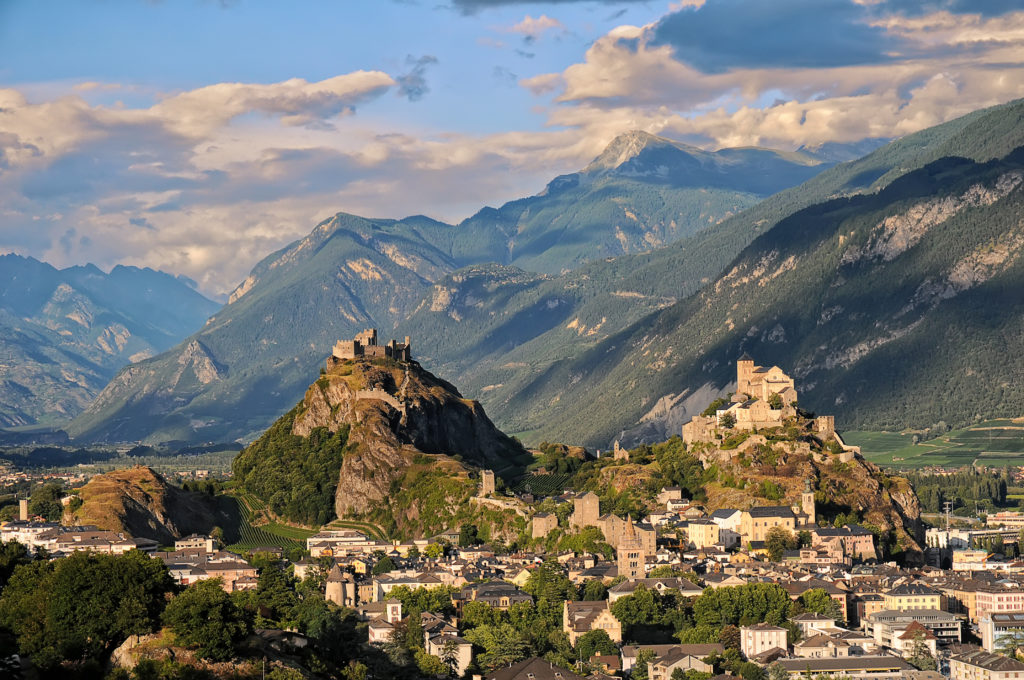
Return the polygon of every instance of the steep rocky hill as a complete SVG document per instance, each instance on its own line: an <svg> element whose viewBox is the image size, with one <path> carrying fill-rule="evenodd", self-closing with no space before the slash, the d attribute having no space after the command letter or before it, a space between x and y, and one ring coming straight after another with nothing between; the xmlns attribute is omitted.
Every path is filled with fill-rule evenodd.
<svg viewBox="0 0 1024 680"><path fill-rule="evenodd" d="M154 270L117 266L108 274L91 265L60 270L38 260L8 254L0 257L0 427L40 424L52 425L77 415L98 394L119 368L166 350L202 325L219 305L196 292L187 282Z"/></svg>
<svg viewBox="0 0 1024 680"><path fill-rule="evenodd" d="M496 429L477 402L463 398L454 386L433 376L414 361L361 358L335 362L307 390L302 401L236 458L233 469L243 488L263 499L274 513L293 521L326 520L331 516L364 516L374 514L429 470L432 475L440 474L448 484L456 482L458 498L449 498L447 504L430 510L436 514L456 513L467 489L476 487L469 479L469 465L507 472L523 464L531 457L519 444ZM413 502L398 516L390 516L393 528L406 534L409 524L428 509ZM314 476L323 494L305 493L295 486ZM311 508L290 499L300 495L319 497L318 504L331 506Z"/></svg>
<svg viewBox="0 0 1024 680"><path fill-rule="evenodd" d="M455 227L420 216L400 220L366 219L342 213L321 223L306 237L262 260L230 296L230 302L199 331L166 354L129 366L67 429L81 440L218 440L254 437L301 396L311 374L337 338L349 337L369 326L389 332L421 306L424 296L433 295L432 287L460 267L494 261L554 274L573 269L592 259L641 251L712 232L722 219L756 203L767 192L795 184L831 165L807 155L752 149L706 153L648 135L632 133L617 141L590 169L554 180L538 195L483 210ZM742 245L690 272L682 267L672 280L715 275Z"/></svg>
<svg viewBox="0 0 1024 680"><path fill-rule="evenodd" d="M229 519L222 516L213 497L198 493L188 492L170 484L151 468L139 466L94 476L80 491L79 496L83 502L72 518L75 524L95 525L103 529L124 532L132 536L150 538L164 545L173 544L174 539L193 533L209 533L216 526L228 526Z"/></svg>

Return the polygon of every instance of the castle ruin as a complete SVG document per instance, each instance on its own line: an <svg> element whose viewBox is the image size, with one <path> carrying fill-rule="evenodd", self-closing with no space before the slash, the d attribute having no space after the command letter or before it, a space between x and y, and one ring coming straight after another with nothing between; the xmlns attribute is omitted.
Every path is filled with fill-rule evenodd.
<svg viewBox="0 0 1024 680"><path fill-rule="evenodd" d="M335 345L332 352L332 358L339 360L354 359L360 357L376 358L381 357L393 358L399 361L407 362L411 360L411 344L410 337L406 335L404 343L400 343L393 339L383 345L378 345L378 335L376 329L367 329L350 340L339 340Z"/></svg>
<svg viewBox="0 0 1024 680"><path fill-rule="evenodd" d="M716 410L713 416L696 415L681 428L684 443L712 441L724 421L732 421L730 427L740 430L754 430L781 426L786 419L796 416L797 391L794 380L777 366L765 367L757 366L749 355L745 354L737 360L737 387L729 403ZM815 429L824 440L834 436L834 417L822 416L814 420Z"/></svg>

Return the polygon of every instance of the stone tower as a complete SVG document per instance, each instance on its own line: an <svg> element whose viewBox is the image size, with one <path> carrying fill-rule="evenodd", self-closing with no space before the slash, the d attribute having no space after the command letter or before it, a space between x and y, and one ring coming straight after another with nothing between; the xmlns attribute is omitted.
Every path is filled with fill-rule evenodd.
<svg viewBox="0 0 1024 680"><path fill-rule="evenodd" d="M641 543L637 535L631 516L627 522L622 538L617 549L617 557L618 575L629 579L644 578L646 574L645 565L646 557Z"/></svg>
<svg viewBox="0 0 1024 680"><path fill-rule="evenodd" d="M349 574L342 572L339 566L335 565L330 571L325 583L325 598L341 607L354 607L356 604L356 587L353 577Z"/></svg>
<svg viewBox="0 0 1024 680"><path fill-rule="evenodd" d="M751 382L755 366L754 361L746 352L737 361L737 383L736 392L752 396L751 391Z"/></svg>
<svg viewBox="0 0 1024 680"><path fill-rule="evenodd" d="M480 496L485 497L490 494L494 494L496 490L495 481L495 476L493 470L481 470L481 477Z"/></svg>
<svg viewBox="0 0 1024 680"><path fill-rule="evenodd" d="M815 498L810 479L805 480L805 488L801 495L801 509L804 515L807 517L806 522L809 525L814 525L816 522Z"/></svg>
<svg viewBox="0 0 1024 680"><path fill-rule="evenodd" d="M574 510L569 520L570 526L580 528L588 526L597 526L598 520L600 516L600 501L598 495L592 492L588 492L580 496L576 497L573 502L574 504Z"/></svg>
<svg viewBox="0 0 1024 680"><path fill-rule="evenodd" d="M22 521L27 521L29 517L29 499L19 499L19 519Z"/></svg>
<svg viewBox="0 0 1024 680"><path fill-rule="evenodd" d="M613 448L613 460L624 460L629 461L630 455L628 450L621 447L619 441L615 440Z"/></svg>

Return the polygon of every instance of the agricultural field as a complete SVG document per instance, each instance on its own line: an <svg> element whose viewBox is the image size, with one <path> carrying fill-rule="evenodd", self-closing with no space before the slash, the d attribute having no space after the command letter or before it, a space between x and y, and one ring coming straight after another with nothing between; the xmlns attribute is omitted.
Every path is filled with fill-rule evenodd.
<svg viewBox="0 0 1024 680"><path fill-rule="evenodd" d="M917 468L934 465L943 466L962 466L974 464L982 466L1002 467L1009 465L1024 465L1024 418L1011 420L1005 419L984 421L964 429L950 431L934 439L912 443L916 432L879 432L849 431L841 434L848 444L861 447L862 454L868 460L883 466L902 468Z"/></svg>
<svg viewBox="0 0 1024 680"><path fill-rule="evenodd" d="M263 504L250 494L242 494L238 496L228 495L220 496L228 512L237 518L236 526L225 530L225 542L229 542L227 549L235 552L244 553L258 547L270 546L279 547L286 551L306 548L305 539L316 532L314 531L277 523L271 523L263 525L256 525L256 511L264 509Z"/></svg>
<svg viewBox="0 0 1024 680"><path fill-rule="evenodd" d="M572 474L532 474L521 478L512 489L516 493L523 493L528 491L537 496L548 496L561 494L572 477Z"/></svg>

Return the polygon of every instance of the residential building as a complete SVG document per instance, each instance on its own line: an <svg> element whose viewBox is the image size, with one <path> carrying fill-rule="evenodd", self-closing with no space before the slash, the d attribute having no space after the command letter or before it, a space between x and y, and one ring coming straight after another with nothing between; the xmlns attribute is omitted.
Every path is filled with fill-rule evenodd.
<svg viewBox="0 0 1024 680"><path fill-rule="evenodd" d="M741 651L748 659L773 649L779 649L784 651L788 649L787 629L762 622L754 625L741 627Z"/></svg>
<svg viewBox="0 0 1024 680"><path fill-rule="evenodd" d="M621 642L622 638L622 631L620 622L611 612L608 601L564 601L563 606L563 630L568 636L571 644L575 645L580 636L592 630L604 630L612 641Z"/></svg>
<svg viewBox="0 0 1024 680"><path fill-rule="evenodd" d="M1024 663L1006 656L995 654L981 650L951 656L949 660L950 680L1019 680L1024 677Z"/></svg>
<svg viewBox="0 0 1024 680"><path fill-rule="evenodd" d="M909 582L897 586L883 594L885 609L898 611L928 609L943 609L943 598L942 593L926 585L913 582Z"/></svg>
<svg viewBox="0 0 1024 680"><path fill-rule="evenodd" d="M763 542L772 528L782 527L792 532L796 529L796 518L791 508L787 506L763 506L752 508L741 513L740 531L741 541L744 545L755 542Z"/></svg>

